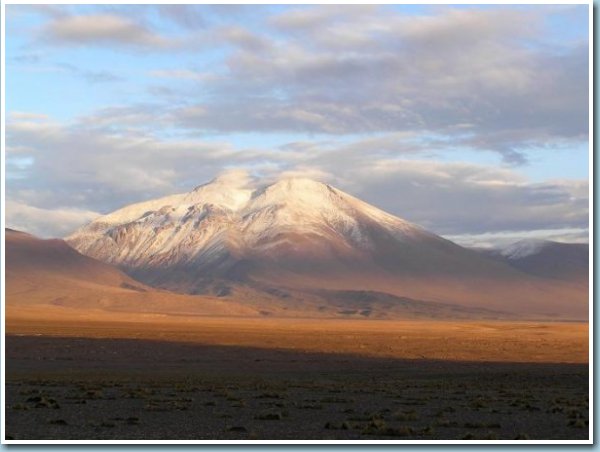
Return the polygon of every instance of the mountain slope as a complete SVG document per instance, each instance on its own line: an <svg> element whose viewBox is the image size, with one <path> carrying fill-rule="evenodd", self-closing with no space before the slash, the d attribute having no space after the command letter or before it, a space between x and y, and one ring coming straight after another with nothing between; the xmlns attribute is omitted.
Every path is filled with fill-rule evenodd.
<svg viewBox="0 0 600 452"><path fill-rule="evenodd" d="M579 282L586 285L589 277L589 245L576 243L562 243L545 240L529 240L520 241L503 248L481 251L488 255L503 261L515 268L526 273L545 278Z"/></svg>
<svg viewBox="0 0 600 452"><path fill-rule="evenodd" d="M134 280L115 267L80 254L60 239L42 240L22 232L6 229L6 290L7 312L10 317L26 317L40 320L49 317L69 318L74 316L90 320L96 318L106 319L106 313L127 312L139 315L178 315L313 317L375 318L380 319L407 318L490 318L507 317L502 313L479 309L468 309L457 306L423 302L376 292L309 291L301 292L290 290L267 289L262 291L247 285L230 288L218 283L213 288L218 297L185 295L153 289Z"/></svg>
<svg viewBox="0 0 600 452"><path fill-rule="evenodd" d="M32 280L36 278L52 280L58 280L63 279L82 284L94 284L115 287L121 287L130 286L139 290L145 290L144 286L114 267L86 256L79 253L62 240L58 239L42 240L23 232L5 229L5 245L7 265L6 270L6 276L9 284L21 279Z"/></svg>
<svg viewBox="0 0 600 452"><path fill-rule="evenodd" d="M587 294L557 283L544 283L505 264L466 249L406 221L386 213L331 186L307 179L284 179L263 187L250 187L245 179L226 177L217 179L190 192L132 205L99 218L67 238L68 243L84 254L118 266L134 277L151 285L189 293L204 293L216 284L234 288L241 284L266 291L274 287L302 291L317 289L334 290L374 291L419 300L460 305L466 307L530 314L581 317L587 313Z"/></svg>
<svg viewBox="0 0 600 452"><path fill-rule="evenodd" d="M42 240L31 235L10 229L5 229L5 242L6 264L5 274L7 315L15 315L19 312L34 310L42 321L46 314L54 314L74 309L87 318L92 319L95 311L122 311L144 313L183 313L231 315L258 315L257 310L230 301L218 300L207 297L193 297L158 291L135 280L114 267L81 254L59 239Z"/></svg>

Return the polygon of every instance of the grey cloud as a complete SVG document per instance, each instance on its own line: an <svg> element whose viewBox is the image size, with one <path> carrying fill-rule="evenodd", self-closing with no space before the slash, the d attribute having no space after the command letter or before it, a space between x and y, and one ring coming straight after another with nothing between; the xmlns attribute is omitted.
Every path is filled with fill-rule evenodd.
<svg viewBox="0 0 600 452"><path fill-rule="evenodd" d="M476 142L481 143L486 137L504 135L502 140L495 143L488 138L484 149L498 152L510 164L525 163L520 147L546 145L557 140L585 141L587 137L588 99L588 46L566 42L559 49L543 40L550 40L543 26L544 7L529 12L507 8L496 10L457 10L446 8L426 17L404 16L377 8L369 8L358 15L357 9L312 7L282 14L269 20L278 32L266 46L264 36L254 35L261 48L261 53L246 46L253 41L245 37L227 60L227 70L207 79L203 86L207 99L174 111L174 118L180 126L200 131L277 131L340 134L346 133L415 131L462 136L458 126L468 124Z"/></svg>
<svg viewBox="0 0 600 452"><path fill-rule="evenodd" d="M228 42L237 46L237 47L253 53L270 50L271 42L267 39L251 32L243 27L237 26L228 26L218 29L216 32L219 38L223 39Z"/></svg>
<svg viewBox="0 0 600 452"><path fill-rule="evenodd" d="M531 230L586 229L588 220L588 181L548 181L544 183L530 183L513 170L491 166L406 159L423 143L409 133L343 142L332 140L293 143L274 149L241 149L224 142L211 142L185 138L161 139L142 129L113 131L98 125L94 117L70 126L60 125L42 117L17 114L9 119L7 131L7 165L19 165L17 178L7 180L7 199L32 207L51 210L75 209L92 212L107 212L129 203L186 190L215 177L223 168L247 168L263 180L272 180L283 174L306 175L332 184L383 209L443 235L476 234Z"/></svg>
<svg viewBox="0 0 600 452"><path fill-rule="evenodd" d="M160 15L166 17L185 28L192 29L204 28L207 24L203 13L200 9L198 5L174 4L165 4L156 6Z"/></svg>
<svg viewBox="0 0 600 452"><path fill-rule="evenodd" d="M588 207L588 181L558 181L539 184L528 183L516 177L513 172L499 171L477 165L406 161L388 161L378 163L364 172L370 176L363 177L357 190L364 198L383 208L424 226L440 234L478 234L493 231L516 231L542 229L586 228L589 216Z"/></svg>
<svg viewBox="0 0 600 452"><path fill-rule="evenodd" d="M10 20L11 15L19 15L31 11L35 12L43 16L55 18L65 17L68 13L63 5L37 4L13 4L11 5L6 5L6 10L7 16Z"/></svg>
<svg viewBox="0 0 600 452"><path fill-rule="evenodd" d="M133 47L141 47L156 50L163 50L171 48L177 45L176 41L156 33L144 25L133 21L126 17L112 13L97 13L95 14L58 16L52 20L41 29L41 38L45 41L78 46L87 45L123 45Z"/></svg>
<svg viewBox="0 0 600 452"><path fill-rule="evenodd" d="M190 59L184 68L157 69L149 74L163 80L144 88L156 96L151 103L102 108L67 125L52 122L50 118L26 113L12 114L7 126L7 197L14 205L8 212L16 227L32 223L32 233L62 234L53 221L73 225L88 215L113 210L121 205L188 189L212 178L224 168L249 168L265 181L286 175L305 175L333 184L388 211L440 233L468 240L500 240L533 231L567 238L586 230L588 219L588 181L551 181L533 184L511 168L426 161L454 148L496 152L511 166L525 164L524 149L550 150L588 141L588 44L556 41L543 26L545 7L477 9L436 8L424 16L405 16L382 6L342 6L305 7L268 17L269 7L253 7L176 5L146 6L142 15L127 15L139 5L132 5L130 10L107 6L99 12L75 16L63 7L40 12L49 20L41 35L55 43L114 46L118 48L189 51L191 57L204 48L219 48L226 56L207 72L195 70ZM197 139L204 134L242 131L320 134L316 139L292 142L274 149L241 149L226 143ZM94 82L110 81L115 74L88 71L68 64L63 69ZM176 39L156 32L152 24L158 17L181 27ZM253 19L242 27L235 22L240 16ZM190 80L194 83L168 83L168 79Z"/></svg>
<svg viewBox="0 0 600 452"><path fill-rule="evenodd" d="M18 55L17 55L11 58L10 61L20 64L36 64L40 62L42 58L40 54L34 53L26 53Z"/></svg>
<svg viewBox="0 0 600 452"><path fill-rule="evenodd" d="M559 45L544 26L545 14L554 10L540 5L524 10L508 6L489 9L460 9L440 6L423 15L407 16L383 6L332 6L304 7L269 16L270 8L238 9L223 4L223 8L191 5L146 6L136 23L114 9L96 14L54 17L44 31L51 37L62 42L113 45L194 52L207 48L220 48L227 56L212 67L210 72L181 68L153 71L156 76L192 80L197 84L152 84L145 89L157 99L155 123L168 118L168 125L196 132L301 132L340 135L351 133L414 132L424 134L445 134L451 144L499 153L508 165L526 164L523 148L548 148L587 141L588 127L588 44L564 41ZM151 31L152 12L180 24L184 32L173 39ZM253 27L245 28L236 23L237 13L252 18ZM88 74L89 80L108 81L110 74Z"/></svg>
<svg viewBox="0 0 600 452"><path fill-rule="evenodd" d="M168 69L162 70L158 69L150 72L151 76L159 78L169 78L181 80L190 80L200 82L205 81L210 78L210 74L203 73L201 72L188 69Z"/></svg>
<svg viewBox="0 0 600 452"><path fill-rule="evenodd" d="M131 130L153 130L157 127L169 127L169 121L168 110L162 109L160 105L154 104L134 104L136 105L107 107L97 110L90 114L77 118L74 128L88 129L91 125L98 132L102 132L108 134L119 134L117 133L131 134Z"/></svg>
<svg viewBox="0 0 600 452"><path fill-rule="evenodd" d="M69 72L78 77L80 77L90 83L110 83L125 80L121 77L112 72L103 70L99 71L83 69L74 65L66 63L62 63L57 66Z"/></svg>
<svg viewBox="0 0 600 452"><path fill-rule="evenodd" d="M350 18L356 19L369 14L378 9L378 7L373 5L323 5L318 8L310 7L304 7L298 8L278 14L270 18L269 22L277 28L286 31L294 30L309 31L319 27L331 25L331 22L344 21Z"/></svg>

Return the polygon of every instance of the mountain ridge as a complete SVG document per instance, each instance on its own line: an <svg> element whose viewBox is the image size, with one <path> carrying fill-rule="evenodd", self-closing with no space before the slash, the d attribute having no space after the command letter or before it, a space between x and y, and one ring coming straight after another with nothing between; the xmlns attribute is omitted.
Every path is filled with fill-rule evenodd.
<svg viewBox="0 0 600 452"><path fill-rule="evenodd" d="M511 319L508 313L482 309L471 309L453 305L398 297L385 293L362 291L299 291L248 284L230 287L218 281L211 281L212 288L205 287L204 292L187 295L152 288L132 279L117 268L80 254L60 239L41 239L23 232L6 229L6 301L11 314L37 317L73 315L80 318L96 318L108 314L118 321L123 313L134 313L140 316L203 316L324 318L399 319L474 319Z"/></svg>
<svg viewBox="0 0 600 452"><path fill-rule="evenodd" d="M524 239L500 248L478 250L482 254L503 262L523 272L543 278L558 279L586 284L589 278L589 243L565 243L539 239Z"/></svg>
<svg viewBox="0 0 600 452"><path fill-rule="evenodd" d="M260 186L251 186L246 179L218 178L189 192L130 205L95 220L66 239L69 244L84 254L118 266L133 277L153 286L186 293L202 292L215 280L231 285L258 284L262 287L278 287L296 290L320 289L329 290L363 290L389 293L395 296L440 303L450 303L467 307L553 316L585 316L588 310L584 305L587 295L581 290L527 274L505 263L460 246L407 221L387 213L327 184L304 178L286 178Z"/></svg>

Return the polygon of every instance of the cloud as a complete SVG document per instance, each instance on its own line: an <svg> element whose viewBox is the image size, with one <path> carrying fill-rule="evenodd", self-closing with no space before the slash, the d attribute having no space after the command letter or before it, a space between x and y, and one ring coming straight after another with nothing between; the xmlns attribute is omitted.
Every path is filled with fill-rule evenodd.
<svg viewBox="0 0 600 452"><path fill-rule="evenodd" d="M132 72L117 86L120 105L104 104L64 123L28 112L11 113L7 125L7 196L11 201L42 210L107 212L125 204L189 189L216 176L223 168L245 168L265 181L284 175L304 175L322 180L436 232L466 239L496 240L525 231L559 231L567 235L587 228L589 182L556 180L533 183L520 173L534 149L540 159L558 149L579 152L588 139L588 44L566 32L556 35L548 24L564 13L547 6L427 7L416 13L388 5L343 6L237 7L229 5L88 6L14 9L14 25L25 42L30 23L22 17L36 10L33 23L42 22L37 38L14 54L10 70L20 71L26 64L53 64L53 76L75 75L95 84L119 80L111 67L97 70L105 54L90 68L60 65L56 61L70 61L58 44L92 52L99 46L132 51ZM481 158L501 157L503 166L455 162L463 151L483 153ZM222 138L227 134L248 133L253 144L262 136L269 145L236 146ZM586 6L569 9L572 28L588 19ZM149 51L162 51L159 61L139 57ZM51 52L39 52L42 41L55 45ZM232 142L241 143L244 135L234 135Z"/></svg>
<svg viewBox="0 0 600 452"><path fill-rule="evenodd" d="M68 207L105 212L115 209L120 205L188 189L213 178L230 160L240 165L264 158L265 154L258 151L241 152L226 143L188 139L162 140L139 130L113 132L99 126L91 117L88 124L79 123L65 127L50 121L31 120L21 115L8 121L7 148L7 165L20 164L19 177L12 179L9 185L9 198L32 206L48 208L63 208ZM25 167L21 162L28 158Z"/></svg>
<svg viewBox="0 0 600 452"><path fill-rule="evenodd" d="M123 48L164 51L176 49L189 57L184 66L148 71L153 78L162 79L144 87L157 105L143 114L156 116L151 122L161 122L168 115L168 125L196 134L237 132L346 134L419 133L423 135L444 135L450 145L498 153L508 165L526 165L525 149L536 148L551 149L588 141L589 65L588 43L577 39L557 39L550 23L557 17L569 17L573 26L586 17L586 6L563 9L540 5L525 8L511 5L468 8L441 6L427 8L417 14L407 14L388 5L327 5L275 8L264 6L245 8L229 5L100 6L82 15L80 9L54 8L40 34L46 41L71 45L99 45ZM88 71L79 75L93 82L110 81L114 73ZM177 84L178 79L196 82ZM206 50L208 60L198 56Z"/></svg>
<svg viewBox="0 0 600 452"><path fill-rule="evenodd" d="M121 45L151 49L166 49L174 46L174 41L152 31L145 26L120 15L104 13L96 14L59 16L50 21L42 30L41 39L56 43L80 46L89 45L98 45L107 46Z"/></svg>
<svg viewBox="0 0 600 452"><path fill-rule="evenodd" d="M74 75L82 78L88 82L93 84L100 83L109 83L123 81L124 79L112 72L104 70L97 71L95 70L87 70L83 69L71 64L66 63L62 63L57 65L62 69L73 74Z"/></svg>
<svg viewBox="0 0 600 452"><path fill-rule="evenodd" d="M218 29L217 32L218 37L235 46L246 51L254 53L270 50L271 46L270 40L266 38L251 32L245 28L240 26L226 26Z"/></svg>
<svg viewBox="0 0 600 452"><path fill-rule="evenodd" d="M77 228L91 221L100 215L96 212L78 209L47 209L31 206L18 202L7 200L6 207L7 227L18 230L30 233L37 236L45 238L62 237L69 234Z"/></svg>
<svg viewBox="0 0 600 452"><path fill-rule="evenodd" d="M160 15L171 20L182 27L190 29L196 29L206 27L206 20L198 5L172 4L164 4L156 6Z"/></svg>
<svg viewBox="0 0 600 452"><path fill-rule="evenodd" d="M549 229L502 232L475 234L470 234L450 235L445 237L463 246L481 248L500 248L524 239L542 239L567 243L589 243L589 231L585 228L567 228L558 230Z"/></svg>
<svg viewBox="0 0 600 452"><path fill-rule="evenodd" d="M526 11L508 7L489 10L440 8L424 16L407 16L378 7L328 7L303 8L285 12L267 19L274 32L268 29L259 32L233 28L227 43L236 45L225 61L225 69L216 70L204 83L201 100L188 92L188 103L172 113L177 125L200 132L215 131L309 132L330 134L398 132L405 131L444 134L462 141L467 125L470 138L464 143L498 153L510 164L524 164L523 147L552 145L555 141L586 141L588 131L588 46L579 42L564 42L560 48L553 44L544 23L547 8L537 7ZM241 39L230 39L237 33Z"/></svg>
<svg viewBox="0 0 600 452"><path fill-rule="evenodd" d="M34 53L25 53L23 54L17 55L11 58L10 61L11 61L18 64L36 64L40 62L42 58L40 54Z"/></svg>
<svg viewBox="0 0 600 452"><path fill-rule="evenodd" d="M182 80L188 80L201 82L202 81L210 80L215 75L208 73L204 73L187 69L165 69L163 70L156 70L150 71L149 75L153 77L162 78Z"/></svg>
<svg viewBox="0 0 600 452"><path fill-rule="evenodd" d="M231 169L230 177L246 179L245 169L264 182L286 175L306 176L330 183L385 210L443 235L472 235L530 230L555 230L586 229L588 222L588 182L584 180L560 180L532 183L514 170L489 165L416 159L415 148L428 145L408 134L339 141L292 142L286 145L269 148L238 147L226 142L182 137L162 138L143 129L123 129L112 131L95 118L89 117L70 125L63 125L46 118L21 113L10 116L7 126L7 163L16 177L7 180L7 199L33 207L60 211L67 209L106 213L124 205L173 193L183 192L212 179L225 168Z"/></svg>
<svg viewBox="0 0 600 452"><path fill-rule="evenodd" d="M13 111L9 113L9 121L15 122L22 121L33 121L31 122L40 121L50 121L51 118L46 114L30 112Z"/></svg>
<svg viewBox="0 0 600 452"><path fill-rule="evenodd" d="M284 31L297 30L301 32L309 32L319 27L329 25L333 22L345 22L349 19L356 19L362 16L368 16L372 13L377 10L377 6L371 5L323 5L318 8L310 7L297 8L281 13L270 18L270 23L280 30Z"/></svg>
<svg viewBox="0 0 600 452"><path fill-rule="evenodd" d="M12 17L24 15L30 12L33 12L44 16L56 18L63 17L67 14L63 5L37 4L12 4L6 6L7 19L11 19Z"/></svg>
<svg viewBox="0 0 600 452"><path fill-rule="evenodd" d="M249 171L245 169L239 168L229 169L221 171L213 180L217 182L220 182L229 186L234 186L242 188L246 187L250 187L254 185L255 180Z"/></svg>
<svg viewBox="0 0 600 452"><path fill-rule="evenodd" d="M446 163L427 161L407 161L386 159L347 173L338 168L336 172L353 181L355 193L370 202L442 235L475 234L490 232L573 228L587 228L589 215L588 208L588 194L589 186L587 181L549 181L542 183L531 183L510 170L465 163Z"/></svg>

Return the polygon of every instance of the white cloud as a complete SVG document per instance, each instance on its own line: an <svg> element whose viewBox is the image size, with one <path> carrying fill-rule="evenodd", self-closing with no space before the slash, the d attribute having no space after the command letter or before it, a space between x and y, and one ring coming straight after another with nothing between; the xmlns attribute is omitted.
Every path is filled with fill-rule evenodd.
<svg viewBox="0 0 600 452"><path fill-rule="evenodd" d="M110 132L92 116L66 127L49 121L29 121L22 116L7 123L8 164L13 166L15 177L7 181L7 199L34 207L63 210L67 208L105 213L127 204L168 194L186 191L213 178L225 168L244 169L266 181L285 175L301 175L330 183L385 210L443 235L478 234L533 230L586 228L588 220L588 182L584 180L560 180L532 183L517 171L508 168L457 162L442 162L415 157L415 151L428 143L420 143L412 134L401 134L341 142L335 140L299 142L272 148L240 148L228 143L184 138L160 138L148 132L134 129Z"/></svg>
<svg viewBox="0 0 600 452"><path fill-rule="evenodd" d="M91 221L100 215L99 213L87 210L77 209L47 209L30 206L26 204L14 201L7 200L6 207L6 225L10 228L30 233L37 236L45 238L63 237L74 231L77 228Z"/></svg>
<svg viewBox="0 0 600 452"><path fill-rule="evenodd" d="M17 121L21 120L28 121L46 121L50 120L49 116L45 114L29 112L11 111L13 112L9 112L9 121Z"/></svg>
<svg viewBox="0 0 600 452"><path fill-rule="evenodd" d="M589 243L589 233L587 229L583 228L566 228L562 229L553 229L531 230L474 234L449 235L445 237L465 247L488 248L499 248L516 242L525 239L542 239L567 243Z"/></svg>

